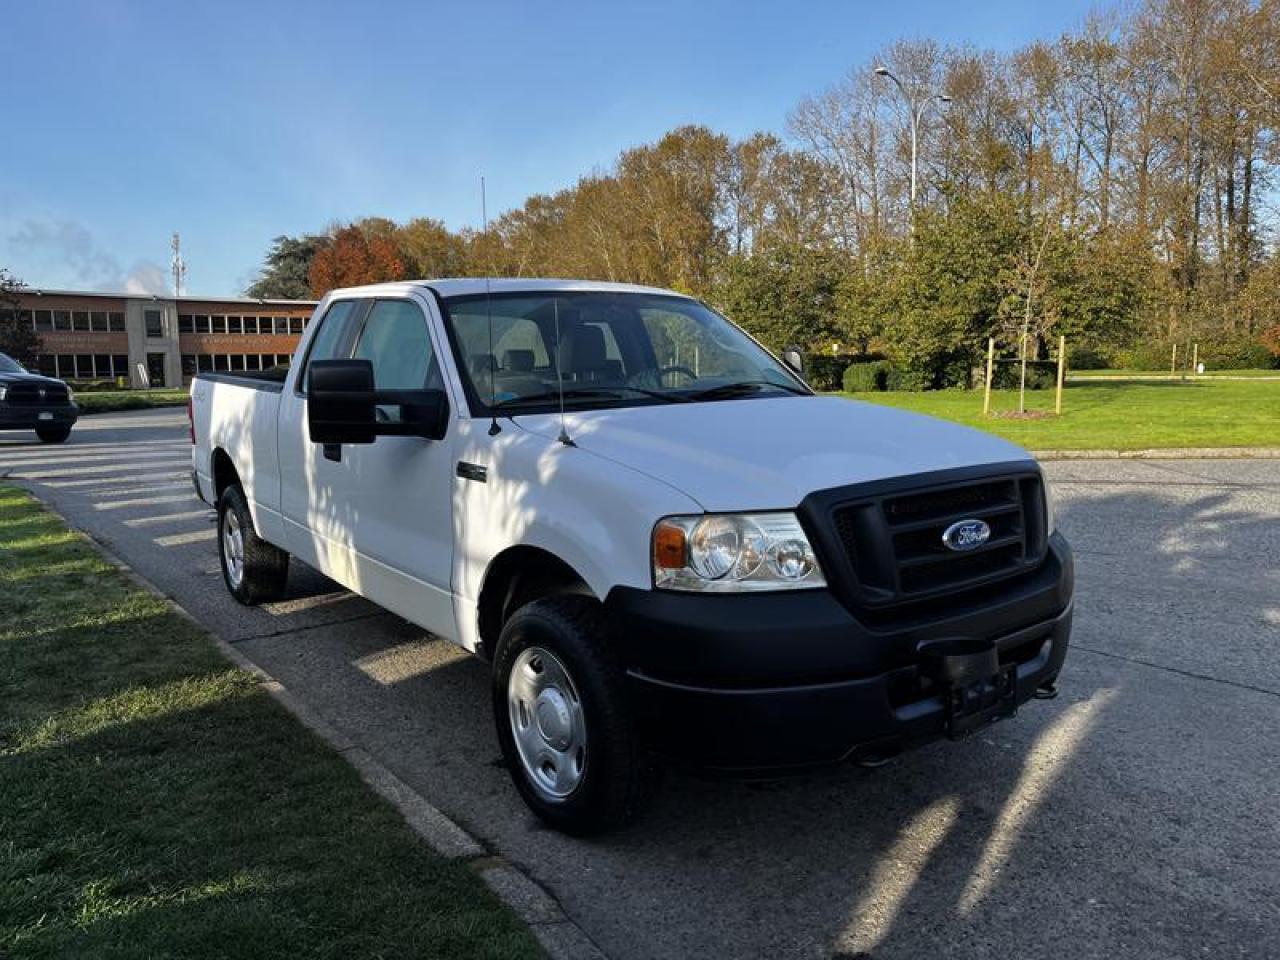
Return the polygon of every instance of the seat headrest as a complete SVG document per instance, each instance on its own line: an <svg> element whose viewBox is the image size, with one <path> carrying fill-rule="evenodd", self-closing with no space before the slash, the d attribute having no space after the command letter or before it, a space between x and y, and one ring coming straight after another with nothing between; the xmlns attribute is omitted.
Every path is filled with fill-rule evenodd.
<svg viewBox="0 0 1280 960"><path fill-rule="evenodd" d="M513 372L528 372L534 369L535 358L534 351L529 349L511 349L504 352L502 365L505 370Z"/></svg>
<svg viewBox="0 0 1280 960"><path fill-rule="evenodd" d="M560 355L562 368L570 372L589 370L603 366L607 360L606 344L603 330L598 326L585 324L573 328L562 344Z"/></svg>

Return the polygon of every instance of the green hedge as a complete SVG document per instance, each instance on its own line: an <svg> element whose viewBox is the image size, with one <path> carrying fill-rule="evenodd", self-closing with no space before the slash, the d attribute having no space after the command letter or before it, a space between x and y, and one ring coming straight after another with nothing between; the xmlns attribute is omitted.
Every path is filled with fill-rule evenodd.
<svg viewBox="0 0 1280 960"><path fill-rule="evenodd" d="M845 368L841 385L845 392L883 392L914 391L925 388L919 376L898 367L888 360L877 360L861 360L850 364Z"/></svg>

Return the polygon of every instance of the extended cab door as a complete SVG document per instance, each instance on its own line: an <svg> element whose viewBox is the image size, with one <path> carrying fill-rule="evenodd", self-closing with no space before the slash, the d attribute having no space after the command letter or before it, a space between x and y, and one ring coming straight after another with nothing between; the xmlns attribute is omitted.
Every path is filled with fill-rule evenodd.
<svg viewBox="0 0 1280 960"><path fill-rule="evenodd" d="M456 432L450 415L448 432L440 441L411 436L380 436L373 444L330 447L309 442L304 391L291 397L297 411L281 417L281 450L284 457L285 430L298 439L300 476L293 480L286 471L284 483L298 491L288 515L303 547L313 549L319 569L348 587L426 629L452 640L457 637L451 591L453 544L452 515L452 446ZM342 331L327 338L324 326L318 331L308 360L350 357L368 360L373 367L375 390L445 389L438 349L425 308L416 299L389 297L364 301L344 319ZM401 415L398 406L378 407L378 418L392 422ZM308 553L294 550L305 560Z"/></svg>

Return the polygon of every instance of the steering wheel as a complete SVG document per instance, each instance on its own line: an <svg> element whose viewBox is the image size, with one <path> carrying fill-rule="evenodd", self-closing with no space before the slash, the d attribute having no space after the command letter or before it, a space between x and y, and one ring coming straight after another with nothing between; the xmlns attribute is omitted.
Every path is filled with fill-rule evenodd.
<svg viewBox="0 0 1280 960"><path fill-rule="evenodd" d="M669 365L657 369L654 375L660 383L666 375L673 373L683 374L691 381L695 381L699 379L698 374L687 367L680 365Z"/></svg>

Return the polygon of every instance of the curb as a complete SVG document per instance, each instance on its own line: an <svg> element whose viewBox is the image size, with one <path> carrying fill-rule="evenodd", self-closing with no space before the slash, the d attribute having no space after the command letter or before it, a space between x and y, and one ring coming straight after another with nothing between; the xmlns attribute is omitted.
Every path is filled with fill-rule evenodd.
<svg viewBox="0 0 1280 960"><path fill-rule="evenodd" d="M1069 460L1149 460L1224 459L1280 459L1280 448L1264 447L1223 447L1219 448L1180 448L1121 450L1051 450L1031 451L1036 460L1046 461Z"/></svg>
<svg viewBox="0 0 1280 960"><path fill-rule="evenodd" d="M156 597L210 638L221 654L235 666L255 676L260 687L308 729L327 743L358 772L368 786L399 811L409 828L443 858L462 862L479 875L489 889L530 928L549 960L609 960L604 953L546 889L506 859L487 850L483 844L346 735L329 724L276 679L217 634L211 632L176 601L130 567L105 544L73 524L41 499L41 506L82 537L138 587Z"/></svg>

